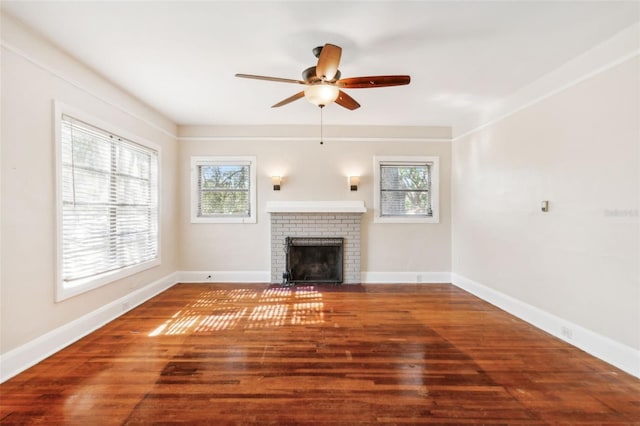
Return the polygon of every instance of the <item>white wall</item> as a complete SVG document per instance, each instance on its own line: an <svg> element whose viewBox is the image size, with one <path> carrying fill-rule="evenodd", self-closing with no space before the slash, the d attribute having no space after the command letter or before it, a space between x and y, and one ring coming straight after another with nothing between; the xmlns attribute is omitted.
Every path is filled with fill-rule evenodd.
<svg viewBox="0 0 640 426"><path fill-rule="evenodd" d="M632 56L508 117L469 135L454 141L452 178L453 270L460 280L516 300L611 342L630 349L628 359L637 363L640 346L640 273L639 224L640 68L637 52ZM550 200L550 211L542 214L540 207L541 200ZM569 341L573 332L569 326L561 332ZM640 367L632 367L638 375Z"/></svg>
<svg viewBox="0 0 640 426"><path fill-rule="evenodd" d="M174 124L61 52L8 16L2 15L2 101L1 122L2 126L1 229L1 285L0 320L1 326L0 353L4 354L129 294L143 286L175 272L177 268L175 221L177 143L175 137L176 129ZM59 303L53 302L56 276L55 229L55 209L53 105L55 99L107 122L127 132L158 144L162 148L161 181L162 188L161 211L162 265Z"/></svg>
<svg viewBox="0 0 640 426"><path fill-rule="evenodd" d="M394 276L401 281L407 279L406 272L420 272L425 282L438 274L451 271L450 214L450 153L449 130L440 128L379 128L326 128L325 144L320 145L317 136L307 137L308 133L317 134L317 128L294 127L290 128L260 128L261 138L252 136L254 128L237 128L184 127L179 130L181 137L179 155L180 188L189 188L190 157L206 155L257 155L258 216L256 224L191 224L189 216L190 194L185 190L180 197L180 266L186 271L270 271L270 242L269 219L264 207L268 201L319 201L364 200L369 210L363 217L361 267L366 276L370 272L384 273L369 275L373 281L385 277ZM434 155L440 157L440 193L441 219L439 224L374 224L372 207L373 197L373 159L374 155ZM346 179L350 174L361 175L361 183L357 192L350 191ZM284 176L281 191L272 191L270 178L273 174ZM349 138L331 138L331 134L350 135ZM416 274L412 274L410 280L416 283ZM388 132L396 136L385 136Z"/></svg>

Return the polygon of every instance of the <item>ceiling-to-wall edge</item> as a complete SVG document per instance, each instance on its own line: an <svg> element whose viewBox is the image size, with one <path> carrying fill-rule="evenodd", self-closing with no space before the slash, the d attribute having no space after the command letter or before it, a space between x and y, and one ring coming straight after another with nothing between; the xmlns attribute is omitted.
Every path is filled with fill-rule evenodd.
<svg viewBox="0 0 640 426"><path fill-rule="evenodd" d="M379 141L394 140L424 142L451 142L451 128L446 126L323 126L321 135L319 126L311 125L271 125L219 126L195 126L178 126L178 140L185 141L205 140L212 141L249 141L320 140L321 136L324 141Z"/></svg>
<svg viewBox="0 0 640 426"><path fill-rule="evenodd" d="M152 107L141 101L133 95L110 82L98 72L88 67L83 63L62 50L21 22L3 10L0 15L1 25L1 33L0 44L2 48L19 56L48 73L95 98L117 109L165 135L177 139L177 125ZM131 100L138 104L135 110L121 106L125 103L131 103Z"/></svg>
<svg viewBox="0 0 640 426"><path fill-rule="evenodd" d="M627 61L632 59L640 54L640 21L626 28L607 40L596 45L592 48L549 73L518 90L494 105L491 109L452 124L452 138L453 142L494 124L522 110Z"/></svg>

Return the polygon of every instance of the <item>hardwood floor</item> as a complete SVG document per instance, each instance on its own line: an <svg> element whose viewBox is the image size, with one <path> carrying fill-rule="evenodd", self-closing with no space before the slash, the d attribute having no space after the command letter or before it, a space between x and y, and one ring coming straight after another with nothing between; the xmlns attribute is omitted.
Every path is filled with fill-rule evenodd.
<svg viewBox="0 0 640 426"><path fill-rule="evenodd" d="M155 424L473 424L640 424L640 380L590 356L451 285L364 285L279 287L263 285L180 284L0 386L2 424L120 425Z"/></svg>

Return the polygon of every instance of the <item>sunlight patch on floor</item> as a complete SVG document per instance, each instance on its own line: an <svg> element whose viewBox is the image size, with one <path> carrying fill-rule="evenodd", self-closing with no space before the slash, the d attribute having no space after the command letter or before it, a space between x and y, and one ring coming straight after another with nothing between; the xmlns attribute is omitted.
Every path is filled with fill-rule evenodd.
<svg viewBox="0 0 640 426"><path fill-rule="evenodd" d="M177 312L168 320L150 332L148 337L167 336L208 333L233 329L240 327L247 329L258 329L288 325L300 325L319 324L324 322L324 304L322 300L322 294L313 286L285 287L274 287L259 291L252 289L222 289L202 292L194 302L187 305L184 309ZM235 302L255 300L259 303L252 308L235 306Z"/></svg>

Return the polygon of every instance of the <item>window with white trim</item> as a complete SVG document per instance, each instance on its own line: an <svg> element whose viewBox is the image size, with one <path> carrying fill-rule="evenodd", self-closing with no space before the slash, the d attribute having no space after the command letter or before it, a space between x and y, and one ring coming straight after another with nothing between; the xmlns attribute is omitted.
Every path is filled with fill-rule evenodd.
<svg viewBox="0 0 640 426"><path fill-rule="evenodd" d="M191 222L196 223L256 223L256 156L225 157L213 156L191 158Z"/></svg>
<svg viewBox="0 0 640 426"><path fill-rule="evenodd" d="M56 298L61 300L160 264L158 220L158 162L159 152L157 148L139 143L108 131L104 123L98 124L93 120L63 112L60 106L56 105L58 232L58 274Z"/></svg>
<svg viewBox="0 0 640 426"><path fill-rule="evenodd" d="M439 158L428 156L379 156L374 158L374 222L383 223L438 223L439 219Z"/></svg>

